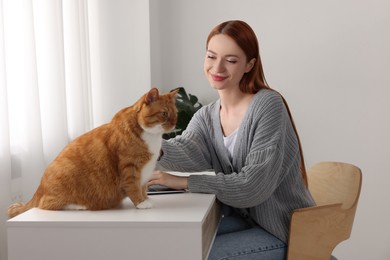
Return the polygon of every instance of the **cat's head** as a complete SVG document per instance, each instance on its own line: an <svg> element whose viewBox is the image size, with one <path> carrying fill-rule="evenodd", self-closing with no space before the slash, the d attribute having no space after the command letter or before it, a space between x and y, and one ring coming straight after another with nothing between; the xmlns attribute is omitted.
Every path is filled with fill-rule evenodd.
<svg viewBox="0 0 390 260"><path fill-rule="evenodd" d="M158 89L154 88L147 93L139 100L137 109L138 111L138 123L144 130L146 132L154 134L166 133L171 132L175 128L177 121L177 116L176 99L177 91L173 91L169 93L163 94L160 95Z"/></svg>

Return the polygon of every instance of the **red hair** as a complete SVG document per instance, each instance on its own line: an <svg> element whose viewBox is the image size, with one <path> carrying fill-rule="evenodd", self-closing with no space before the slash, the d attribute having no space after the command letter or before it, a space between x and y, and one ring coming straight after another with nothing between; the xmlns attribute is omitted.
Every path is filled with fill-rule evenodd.
<svg viewBox="0 0 390 260"><path fill-rule="evenodd" d="M232 20L221 23L214 28L209 34L207 39L206 48L207 49L209 42L213 36L220 34L226 35L233 39L236 43L244 52L246 56L247 62L251 61L254 57L255 61L254 66L250 72L244 74L239 84L240 90L244 93L254 94L263 89L268 89L272 90L267 83L265 77L261 61L258 41L255 33L251 27L245 22L238 20ZM283 96L281 96L285 105L298 141L301 160L301 173L305 184L307 187L307 177L301 143L294 121L287 103Z"/></svg>

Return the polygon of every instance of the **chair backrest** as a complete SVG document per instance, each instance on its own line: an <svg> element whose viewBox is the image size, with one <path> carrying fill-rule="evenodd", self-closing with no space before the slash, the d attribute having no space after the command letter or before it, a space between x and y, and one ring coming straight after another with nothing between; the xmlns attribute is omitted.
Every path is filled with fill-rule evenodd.
<svg viewBox="0 0 390 260"><path fill-rule="evenodd" d="M321 162L308 169L308 187L313 197L316 202L317 206L336 203L342 203L342 208L348 209L358 202L361 188L361 172L359 168L351 164L336 162Z"/></svg>
<svg viewBox="0 0 390 260"><path fill-rule="evenodd" d="M354 218L360 193L362 180L361 170L357 167L351 164L336 162L322 162L315 165L307 171L309 189L318 206L295 210L292 215L290 229L288 256L289 260L319 259L329 260L333 250L340 242L349 238L351 233Z"/></svg>

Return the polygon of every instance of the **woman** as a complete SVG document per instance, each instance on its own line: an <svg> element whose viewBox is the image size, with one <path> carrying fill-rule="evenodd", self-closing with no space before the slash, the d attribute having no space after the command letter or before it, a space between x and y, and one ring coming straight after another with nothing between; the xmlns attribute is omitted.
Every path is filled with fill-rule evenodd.
<svg viewBox="0 0 390 260"><path fill-rule="evenodd" d="M269 88L264 77L256 36L250 26L241 21L227 21L215 27L211 32L207 40L204 72L211 86L218 92L219 100L201 108L194 116L183 134L173 139L163 142L159 166L165 169L190 172L213 169L216 175L192 175L188 177L177 177L161 171L155 171L149 184L159 184L178 189L187 189L191 192L212 193L224 204L224 215L208 259L269 259L285 259L291 213L294 209L312 206L314 202L306 186L306 175L300 142L287 105L281 95Z"/></svg>

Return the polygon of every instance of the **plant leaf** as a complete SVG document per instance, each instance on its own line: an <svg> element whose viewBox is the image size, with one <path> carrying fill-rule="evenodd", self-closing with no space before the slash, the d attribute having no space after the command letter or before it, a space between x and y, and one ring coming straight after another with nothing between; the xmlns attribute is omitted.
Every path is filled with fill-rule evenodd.
<svg viewBox="0 0 390 260"><path fill-rule="evenodd" d="M163 139L169 139L176 136L181 134L187 127L187 126L195 112L201 108L202 104L198 100L196 96L191 94L187 94L186 90L182 87L178 87L180 88L174 89L178 91L176 101L176 106L178 110L178 118L176 126L173 132L163 135Z"/></svg>

